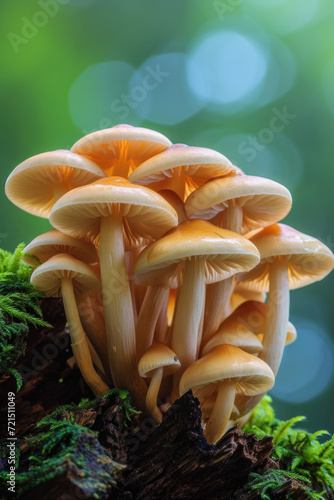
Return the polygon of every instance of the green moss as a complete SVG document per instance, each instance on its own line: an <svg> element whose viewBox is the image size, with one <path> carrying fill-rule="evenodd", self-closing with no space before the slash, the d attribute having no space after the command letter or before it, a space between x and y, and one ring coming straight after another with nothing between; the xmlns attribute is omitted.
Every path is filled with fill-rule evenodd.
<svg viewBox="0 0 334 500"><path fill-rule="evenodd" d="M294 428L295 424L304 420L304 417L297 416L287 421L282 421L276 418L271 403L271 397L265 396L261 403L255 408L249 421L242 430L245 432L254 433L261 438L267 435L272 435L275 447L271 457L279 460L280 468L284 471L304 478L304 482L309 482L314 491L309 490L309 498L324 498L323 494L333 494L334 488L334 437L321 444L318 437L328 433L325 431L319 431L312 434L298 428Z"/></svg>
<svg viewBox="0 0 334 500"><path fill-rule="evenodd" d="M27 492L43 491L43 485L47 488L61 488L65 480L70 487L77 488L89 498L99 498L107 493L115 482L116 474L122 467L107 456L97 439L97 434L86 427L76 424L74 418L58 420L55 419L59 411L52 413L53 417L46 424L44 419L43 428L44 432L25 439L20 467L21 471L16 473L16 493L18 499ZM5 470L0 475L0 487L5 485L8 478ZM17 456L16 466L19 461Z"/></svg>
<svg viewBox="0 0 334 500"><path fill-rule="evenodd" d="M20 389L23 380L18 372L14 367L20 356L24 354L26 345L25 341L29 331L29 326L51 327L42 318L39 302L42 295L30 282L32 267L20 262L23 255L24 244L20 244L13 254L0 249L0 375L5 374L14 376L17 382L17 388Z"/></svg>

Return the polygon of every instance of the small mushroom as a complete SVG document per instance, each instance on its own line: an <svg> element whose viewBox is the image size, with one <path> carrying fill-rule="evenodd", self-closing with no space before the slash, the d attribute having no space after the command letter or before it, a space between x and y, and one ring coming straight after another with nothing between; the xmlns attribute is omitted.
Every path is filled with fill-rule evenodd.
<svg viewBox="0 0 334 500"><path fill-rule="evenodd" d="M242 324L235 321L228 321L223 324L218 331L204 346L200 355L203 356L209 352L212 348L218 345L228 344L233 345L255 356L259 354L263 347L259 338Z"/></svg>
<svg viewBox="0 0 334 500"><path fill-rule="evenodd" d="M100 289L101 285L99 278L90 266L67 254L60 254L53 257L35 269L31 276L31 283L35 286L47 296L56 297L62 296L66 316L71 338L71 343L74 356L80 370L86 382L97 397L101 397L109 389L96 372L93 366L85 332L82 327L77 308L76 297L83 294L91 293Z"/></svg>
<svg viewBox="0 0 334 500"><path fill-rule="evenodd" d="M288 328L289 306L289 290L301 287L322 279L334 268L334 257L329 248L315 238L304 234L284 224L275 224L264 229L254 236L251 240L257 247L261 255L260 263L251 271L238 276L239 280L252 289L263 291L268 291L268 310L266 316L266 322L263 340L263 349L259 357L269 364L275 375L278 371L283 353Z"/></svg>
<svg viewBox="0 0 334 500"><path fill-rule="evenodd" d="M161 385L162 377L170 375L176 372L181 366L177 356L167 345L160 343L153 343L143 355L139 361L138 370L141 377L150 378L150 382L146 397L146 408L148 412L157 423L161 423L162 418L162 414L157 405L158 394Z"/></svg>
<svg viewBox="0 0 334 500"><path fill-rule="evenodd" d="M83 137L72 146L71 151L83 156L91 159L99 165L104 171L107 176L120 176L126 178L143 162L161 152L172 144L165 136L155 131L144 128L131 126L124 124L120 124L108 129L99 130Z"/></svg>
<svg viewBox="0 0 334 500"><path fill-rule="evenodd" d="M92 161L67 150L57 150L55 151L39 154L28 159L23 162L14 169L8 178L6 184L5 189L7 197L17 206L29 213L42 217L47 218L55 202L62 196L69 191L80 186L86 185L106 176L101 168Z"/></svg>
<svg viewBox="0 0 334 500"><path fill-rule="evenodd" d="M188 367L181 377L180 384L180 394L182 395L189 390L193 390L195 397L197 389L212 385L212 391L217 393L214 407L204 432L208 443L214 444L222 437L225 432L233 410L236 392L248 395L264 394L274 386L274 376L268 365L258 358L232 345L225 344L214 347L211 351Z"/></svg>
<svg viewBox="0 0 334 500"><path fill-rule="evenodd" d="M174 191L179 197L184 202L192 191L212 178L230 175L235 175L241 172L237 167L233 166L231 162L223 155L211 149L196 147L192 147L181 144L176 144L171 146L161 153L143 163L130 175L129 180L136 183L144 186L148 186L155 191L168 190Z"/></svg>

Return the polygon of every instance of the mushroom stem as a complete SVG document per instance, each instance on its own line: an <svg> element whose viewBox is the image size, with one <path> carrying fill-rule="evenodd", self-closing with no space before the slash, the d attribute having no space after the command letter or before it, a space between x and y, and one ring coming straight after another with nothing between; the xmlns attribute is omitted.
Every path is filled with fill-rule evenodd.
<svg viewBox="0 0 334 500"><path fill-rule="evenodd" d="M282 260L278 260L270 264L269 277L268 310L266 315L265 328L263 339L263 349L259 356L263 360L270 366L275 375L277 374L283 354L288 327L289 315L289 285L288 268L287 263Z"/></svg>
<svg viewBox="0 0 334 500"><path fill-rule="evenodd" d="M206 344L218 330L222 322L225 318L225 306L229 301L234 289L234 278L231 277L224 280L208 285L206 291L205 312L203 333L202 346Z"/></svg>
<svg viewBox="0 0 334 500"><path fill-rule="evenodd" d="M227 208L222 212L221 219L221 227L225 229L233 231L239 234L243 233L242 232L243 210L238 204L233 203Z"/></svg>
<svg viewBox="0 0 334 500"><path fill-rule="evenodd" d="M172 326L171 343L171 348L178 356L182 367L173 376L173 380L172 401L179 397L179 382L183 372L195 361L202 335L201 324L201 318L205 303L205 262L200 258L195 258L185 261L183 276L183 280L178 299Z"/></svg>
<svg viewBox="0 0 334 500"><path fill-rule="evenodd" d="M65 312L69 328L73 353L78 366L86 382L97 397L100 397L108 391L108 387L99 376L94 369L87 341L86 335L82 327L79 316L71 278L63 278L61 281L61 288Z"/></svg>
<svg viewBox="0 0 334 500"><path fill-rule="evenodd" d="M167 344L168 332L169 327L168 326L167 314L169 297L169 290L165 295L157 322L154 337L155 342L160 342L166 344Z"/></svg>
<svg viewBox="0 0 334 500"><path fill-rule="evenodd" d="M215 444L225 433L231 414L233 410L236 386L235 382L224 380L226 381L220 382L219 381L217 398L209 420L205 429L204 434L209 444Z"/></svg>
<svg viewBox="0 0 334 500"><path fill-rule="evenodd" d="M103 300L107 337L110 368L115 387L125 388L131 392L137 403L142 407L146 391L146 385L137 370L136 355L135 327L130 287L126 268L123 235L122 215L118 207L114 205L114 211L110 216L101 218L100 237L100 259Z"/></svg>
<svg viewBox="0 0 334 500"><path fill-rule="evenodd" d="M147 290L138 318L136 329L137 355L138 361L153 342L155 329L166 295L168 298L168 289L162 286L156 285L152 285L147 288Z"/></svg>
<svg viewBox="0 0 334 500"><path fill-rule="evenodd" d="M163 375L163 366L154 370L150 383L146 397L146 407L148 412L152 417L156 423L160 424L162 420L162 414L159 409L157 405L158 394L160 388Z"/></svg>

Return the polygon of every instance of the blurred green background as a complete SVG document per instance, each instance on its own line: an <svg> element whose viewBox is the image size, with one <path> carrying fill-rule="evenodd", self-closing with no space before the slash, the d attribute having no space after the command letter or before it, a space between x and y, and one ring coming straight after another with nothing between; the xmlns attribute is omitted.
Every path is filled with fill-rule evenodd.
<svg viewBox="0 0 334 500"><path fill-rule="evenodd" d="M159 0L124 1L82 0L18 0L1 2L0 17L2 37L1 69L2 153L1 186L15 166L36 153L69 147L84 134L122 122L152 128L168 136L172 141L216 149L224 154L247 173L264 176L282 183L290 189L294 202L286 223L320 239L333 250L334 246L333 158L334 68L333 37L334 3L327 0L173 0L166 2ZM306 428L311 431L326 429L333 433L334 389L333 375L334 341L333 273L323 281L291 293L291 319L298 331L297 343L287 347L275 388L271 391L279 418L307 415ZM0 246L12 251L21 240L26 243L49 228L48 222L23 212L10 203L1 191Z"/></svg>

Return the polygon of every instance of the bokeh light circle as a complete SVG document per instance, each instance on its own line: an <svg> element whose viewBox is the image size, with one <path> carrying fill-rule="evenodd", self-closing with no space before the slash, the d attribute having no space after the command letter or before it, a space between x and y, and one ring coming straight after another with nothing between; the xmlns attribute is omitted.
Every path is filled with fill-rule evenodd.
<svg viewBox="0 0 334 500"><path fill-rule="evenodd" d="M130 123L135 126L141 123L129 102L128 90L129 82L135 70L132 66L123 61L113 61L101 63L88 67L74 82L70 89L69 96L69 104L71 116L76 125L86 134L99 129L108 128L120 123Z"/></svg>
<svg viewBox="0 0 334 500"><path fill-rule="evenodd" d="M196 44L191 54L191 59L194 64L188 68L188 78L189 84L197 95L211 102L219 104L230 104L245 99L262 81L266 74L268 64L267 59L261 47L249 37L233 31L220 31L206 34Z"/></svg>
<svg viewBox="0 0 334 500"><path fill-rule="evenodd" d="M129 87L129 92L135 104L135 111L142 118L157 123L170 125L174 125L183 121L191 117L199 111L203 105L203 100L194 94L192 88L187 84L187 71L195 71L194 64L185 54L179 53L165 53L148 58L135 73L131 79Z"/></svg>
<svg viewBox="0 0 334 500"><path fill-rule="evenodd" d="M333 343L325 330L317 324L310 321L301 320L296 322L298 337L295 343L286 346L280 369L277 376L274 388L269 393L279 399L293 403L302 403L310 400L317 396L326 389L332 378L334 361L334 350Z"/></svg>

